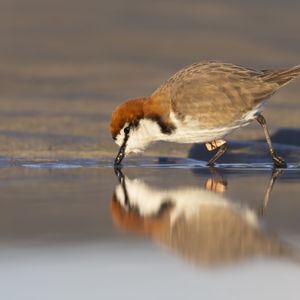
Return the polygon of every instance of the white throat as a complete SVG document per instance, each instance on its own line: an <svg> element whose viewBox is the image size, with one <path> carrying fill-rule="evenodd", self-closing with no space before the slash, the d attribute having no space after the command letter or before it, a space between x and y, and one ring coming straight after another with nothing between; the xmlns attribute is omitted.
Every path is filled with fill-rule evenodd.
<svg viewBox="0 0 300 300"><path fill-rule="evenodd" d="M150 119L141 119L137 127L131 128L126 146L126 154L131 152L136 153L142 152L147 146L153 142L164 139L164 135L161 131L160 126L154 121ZM124 130L129 124L125 124L119 135L117 137L116 142L120 147L124 141L125 135Z"/></svg>

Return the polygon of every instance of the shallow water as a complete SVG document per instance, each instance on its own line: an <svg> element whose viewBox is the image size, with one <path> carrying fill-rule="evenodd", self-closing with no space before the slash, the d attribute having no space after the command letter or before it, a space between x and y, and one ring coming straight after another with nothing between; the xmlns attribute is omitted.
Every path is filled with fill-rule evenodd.
<svg viewBox="0 0 300 300"><path fill-rule="evenodd" d="M300 205L299 196L300 166L292 163L287 170L273 172L269 164L251 165L221 165L213 169L206 168L204 163L190 159L143 158L128 159L122 172L115 172L111 166L112 159L86 160L27 161L22 159L9 160L4 158L0 160L1 195L0 202L0 257L1 299L109 299L118 297L150 299L154 298L181 299L201 296L212 299L225 297L231 299L239 295L244 299L281 299L287 295L294 296L299 292L300 258Z"/></svg>
<svg viewBox="0 0 300 300"><path fill-rule="evenodd" d="M151 299L155 298L176 299L278 299L299 298L299 200L300 156L299 79L274 95L265 112L275 149L288 161L288 169L272 175L272 166L261 128L257 123L235 132L230 138L229 150L220 160L216 170L207 168L205 162L212 156L201 145L179 145L160 143L149 148L146 154L187 157L191 159L146 157L126 159L123 174L114 172L111 158L97 159L102 156L115 156L117 149L108 130L111 112L125 99L149 95L175 72L185 66L201 60L220 60L260 69L288 67L299 64L300 39L299 30L299 1L249 1L170 1L114 0L110 1L44 0L11 1L0 1L1 58L0 81L0 185L0 299ZM248 142L235 142L237 138Z"/></svg>

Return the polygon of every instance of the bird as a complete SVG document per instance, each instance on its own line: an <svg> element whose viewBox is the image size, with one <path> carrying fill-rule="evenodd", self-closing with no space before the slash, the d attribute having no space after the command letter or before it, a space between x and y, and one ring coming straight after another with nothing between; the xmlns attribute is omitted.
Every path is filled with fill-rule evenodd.
<svg viewBox="0 0 300 300"><path fill-rule="evenodd" d="M277 154L273 148L266 120L262 113L269 98L279 89L300 75L300 65L291 68L272 70L258 70L219 61L203 61L186 67L178 71L159 87L149 96L131 99L122 103L113 111L110 126L112 137L119 146L119 150L114 162L114 167L119 167L124 157L131 153L143 152L152 142L163 141L182 143L204 143L208 151L218 150L207 163L208 166L213 166L218 158L225 153L228 147L225 137L232 132L245 126L256 120L262 127L273 162L275 168L283 168L287 167L285 160Z"/></svg>

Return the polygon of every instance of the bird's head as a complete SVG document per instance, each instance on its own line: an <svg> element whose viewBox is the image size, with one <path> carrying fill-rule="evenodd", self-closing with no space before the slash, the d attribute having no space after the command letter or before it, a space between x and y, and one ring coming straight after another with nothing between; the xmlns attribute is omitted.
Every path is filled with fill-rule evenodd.
<svg viewBox="0 0 300 300"><path fill-rule="evenodd" d="M119 165L124 157L131 152L135 153L142 152L148 145L151 141L148 134L145 131L145 124L148 120L145 119L144 106L146 98L140 98L138 99L128 100L117 107L113 113L110 126L112 136L115 141L120 147L118 154L115 160L115 165Z"/></svg>

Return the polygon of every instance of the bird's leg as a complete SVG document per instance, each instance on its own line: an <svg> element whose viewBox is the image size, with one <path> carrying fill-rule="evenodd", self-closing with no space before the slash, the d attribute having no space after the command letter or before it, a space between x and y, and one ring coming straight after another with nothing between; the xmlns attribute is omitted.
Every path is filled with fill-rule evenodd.
<svg viewBox="0 0 300 300"><path fill-rule="evenodd" d="M269 132L267 126L265 118L264 118L261 114L257 116L256 119L258 122L262 127L264 131L265 136L273 162L276 168L286 168L287 166L287 165L283 158L282 158L274 151L271 140Z"/></svg>
<svg viewBox="0 0 300 300"><path fill-rule="evenodd" d="M223 154L224 154L227 149L227 145L225 140L219 139L221 140L215 140L211 142L205 144L206 148L210 151L214 150L218 148L219 148L215 155L208 161L207 165L209 166L213 166L216 160Z"/></svg>

